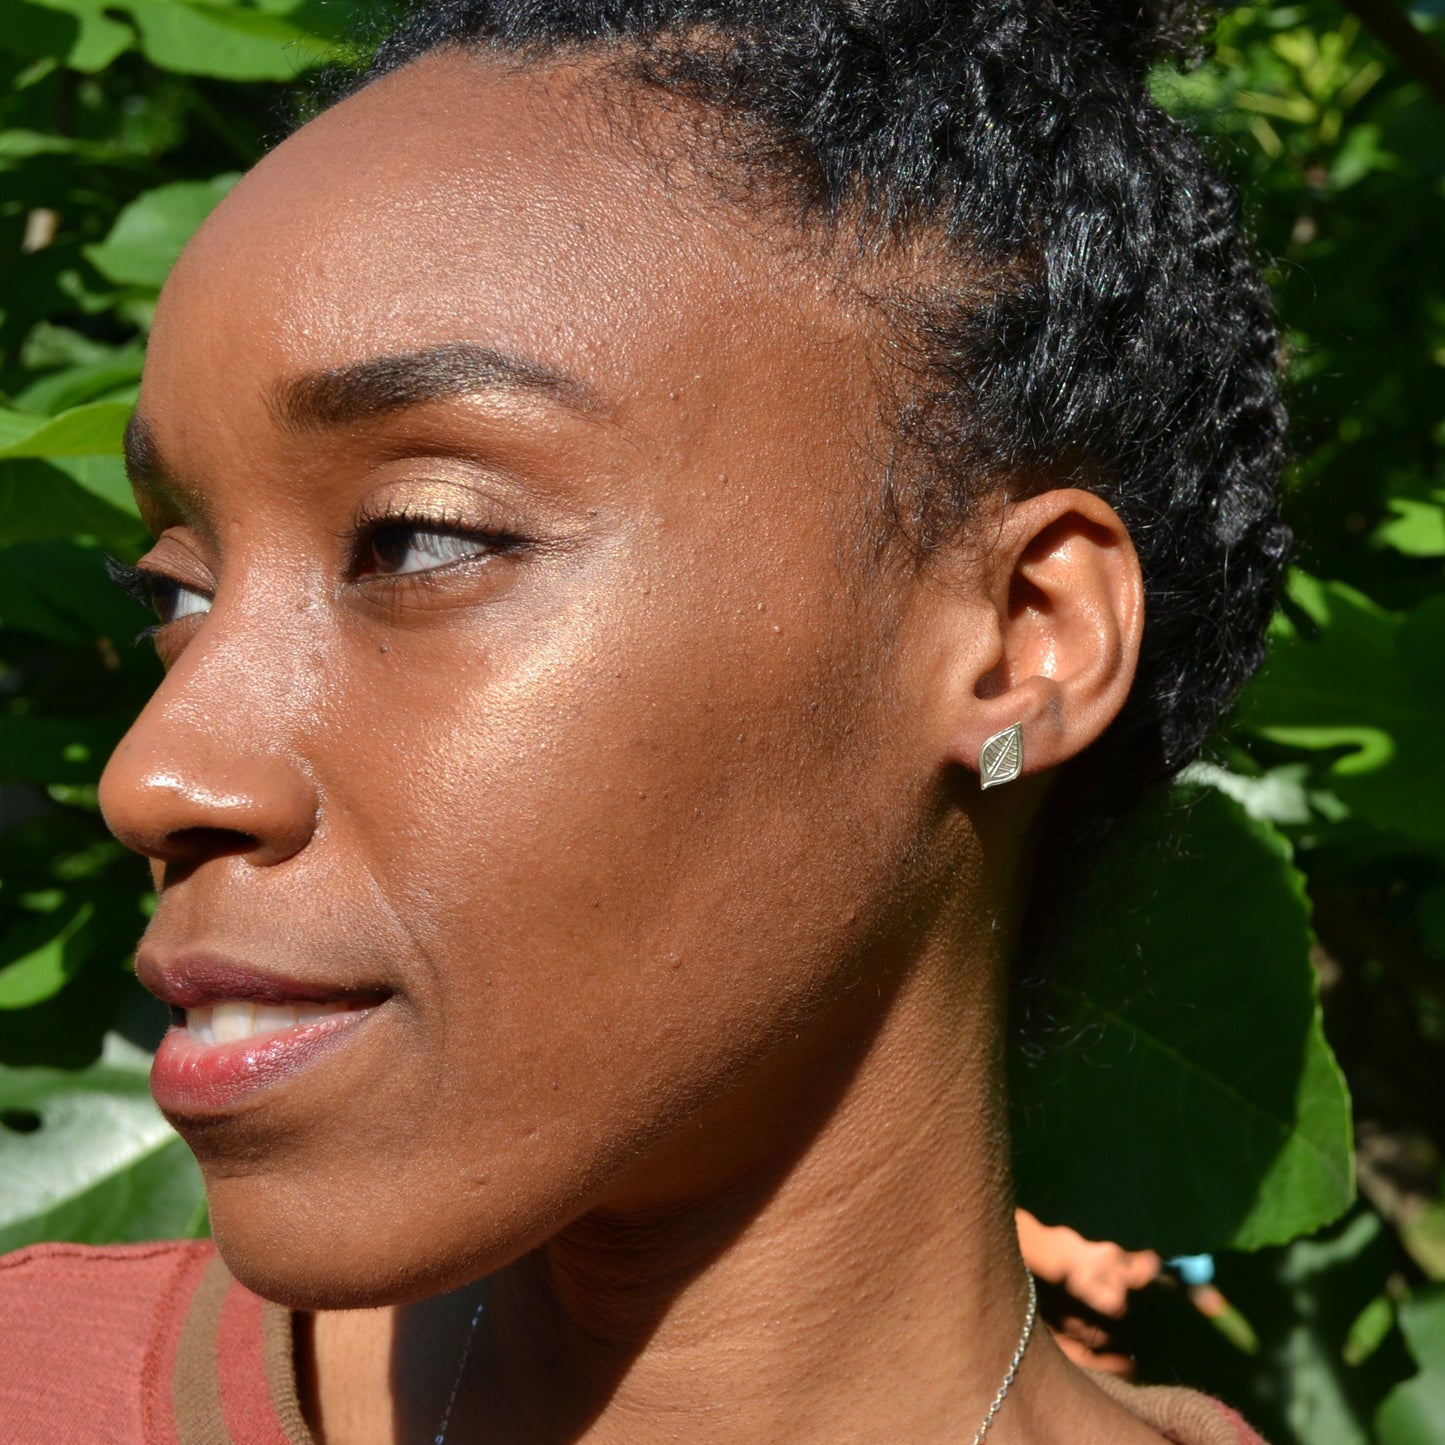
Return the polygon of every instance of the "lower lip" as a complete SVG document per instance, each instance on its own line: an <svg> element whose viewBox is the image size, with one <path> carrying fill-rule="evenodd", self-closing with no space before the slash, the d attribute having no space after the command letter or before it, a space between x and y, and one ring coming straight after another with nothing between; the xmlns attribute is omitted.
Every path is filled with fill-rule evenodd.
<svg viewBox="0 0 1445 1445"><path fill-rule="evenodd" d="M315 1022L224 1044L205 1044L194 1038L183 1025L172 1027L162 1041L151 1068L151 1093L165 1114L193 1117L226 1111L253 1093L293 1077L347 1043L375 1011L374 1007L334 1014Z"/></svg>

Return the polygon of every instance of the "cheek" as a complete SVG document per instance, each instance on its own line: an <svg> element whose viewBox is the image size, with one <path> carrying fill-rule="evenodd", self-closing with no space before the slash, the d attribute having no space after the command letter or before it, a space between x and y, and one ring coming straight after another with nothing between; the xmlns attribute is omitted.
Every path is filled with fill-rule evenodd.
<svg viewBox="0 0 1445 1445"><path fill-rule="evenodd" d="M638 609L624 628L587 624L549 630L544 643L498 639L445 668L399 641L384 658L396 678L384 727L342 726L333 746L346 765L333 790L337 853L365 860L376 898L416 949L404 985L417 1007L467 1026L468 1037L527 1039L576 1069L597 1050L590 1036L603 1024L613 1049L632 1037L645 1053L659 1028L675 1036L709 1030L709 995L731 1008L792 985L778 961L832 954L865 885L848 866L868 855L849 834L868 726L842 725L842 709L859 705L825 669L799 663L816 649L816 637L791 643L761 612L738 637L736 613L699 620ZM430 692L405 683L408 676L448 679Z"/></svg>
<svg viewBox="0 0 1445 1445"><path fill-rule="evenodd" d="M385 1073L339 1081L324 1120L298 1120L289 1148L277 1149L273 1127L265 1171L242 1166L212 1194L218 1231L256 1286L286 1294L319 1268L334 1290L335 1240L345 1237L353 1287L373 1299L379 1272L416 1269L407 1290L455 1284L535 1243L604 1192L668 1133L853 981L870 914L904 847L890 840L880 799L859 792L879 726L841 711L858 708L858 676L808 661L822 652L819 633L788 639L755 605L740 634L736 610L685 623L644 609L610 632L585 620L516 645L501 635L461 656L454 639L396 640L334 698L315 766L328 803L317 863L334 924L372 949L383 938L396 999ZM281 1262L269 1224L284 1198L290 1243ZM312 1220L325 1253L305 1253Z"/></svg>

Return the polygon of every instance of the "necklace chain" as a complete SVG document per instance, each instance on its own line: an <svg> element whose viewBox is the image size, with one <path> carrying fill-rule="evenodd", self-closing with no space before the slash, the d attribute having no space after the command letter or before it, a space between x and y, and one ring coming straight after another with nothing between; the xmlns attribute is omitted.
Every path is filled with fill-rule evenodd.
<svg viewBox="0 0 1445 1445"><path fill-rule="evenodd" d="M1027 1273L1028 1301L1025 1321L1022 1332L1006 1373L981 1423L972 1439L971 1445L982 1445L1012 1386L1029 1344L1037 1317L1037 1292L1032 1273ZM479 1303L472 1316L456 1374L433 1445L445 1445L451 1417L466 1369L483 1308Z"/></svg>
<svg viewBox="0 0 1445 1445"><path fill-rule="evenodd" d="M1027 1271L1028 1301L1025 1321L1019 1341L1003 1380L970 1444L981 1445L989 1431L1013 1383L1029 1344L1037 1316L1037 1291L1032 1273Z"/></svg>
<svg viewBox="0 0 1445 1445"><path fill-rule="evenodd" d="M473 1313L458 1367L443 1415L434 1440L434 1445L445 1445L447 1433L452 1413L466 1369L477 1329L485 1303L479 1303Z"/></svg>

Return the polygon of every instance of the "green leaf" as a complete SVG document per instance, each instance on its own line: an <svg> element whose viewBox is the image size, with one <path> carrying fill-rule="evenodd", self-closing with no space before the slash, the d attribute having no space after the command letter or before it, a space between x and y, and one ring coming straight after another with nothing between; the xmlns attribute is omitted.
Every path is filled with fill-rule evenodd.
<svg viewBox="0 0 1445 1445"><path fill-rule="evenodd" d="M81 155L98 159L104 155L103 149L70 138L23 129L8 129L0 132L0 166L41 156L63 155L68 156Z"/></svg>
<svg viewBox="0 0 1445 1445"><path fill-rule="evenodd" d="M139 346L114 352L102 359L57 370L29 385L14 398L16 406L25 411L56 415L68 409L89 403L103 401L133 404L142 370L143 352Z"/></svg>
<svg viewBox="0 0 1445 1445"><path fill-rule="evenodd" d="M1279 1282L1290 1296L1290 1316L1271 1331L1278 1351L1289 1362L1289 1395L1280 1403L1297 1440L1329 1442L1333 1445L1370 1445L1367 1429L1373 1402L1362 1387L1374 1383L1390 1363L1382 1359L1374 1369L1363 1370L1346 1364L1346 1353L1362 1312L1376 1303L1393 1261L1380 1217L1365 1210L1320 1237L1295 1241L1276 1262Z"/></svg>
<svg viewBox="0 0 1445 1445"><path fill-rule="evenodd" d="M1246 692L1241 710L1245 724L1265 739L1292 747L1337 753L1330 766L1332 789L1352 812L1376 825L1433 846L1445 845L1445 750L1440 747L1440 718L1445 715L1445 596L1431 596L1407 614L1387 611L1345 585L1297 576L1291 594L1319 632L1308 639L1292 626L1283 626L1264 672Z"/></svg>
<svg viewBox="0 0 1445 1445"><path fill-rule="evenodd" d="M240 177L235 173L226 173L205 181L176 182L145 192L122 210L105 242L85 248L86 255L101 273L114 283L159 291L184 246L204 220Z"/></svg>
<svg viewBox="0 0 1445 1445"><path fill-rule="evenodd" d="M1323 1037L1309 953L1311 938L1302 882L1282 837L1221 794L1184 788L1152 804L1110 840L1058 925L1057 994L1069 1045L1045 1047L1037 1061L1016 1068L1015 1111L1020 1200L1048 1223L1068 1223L1089 1237L1176 1253L1261 1246L1290 1239L1340 1215L1353 1198L1349 1104L1342 1078Z"/></svg>
<svg viewBox="0 0 1445 1445"><path fill-rule="evenodd" d="M1336 153L1330 168L1330 178L1336 189L1342 190L1354 185L1372 173L1391 166L1394 158L1381 146L1381 127L1371 124L1353 127Z"/></svg>
<svg viewBox="0 0 1445 1445"><path fill-rule="evenodd" d="M1344 811L1332 795L1309 788L1309 765L1302 763L1292 763L1269 770L1257 776L1244 775L1201 760L1189 766L1181 776L1181 781L1211 787L1238 802L1251 817L1280 826L1299 826L1312 822L1318 817L1338 818Z"/></svg>
<svg viewBox="0 0 1445 1445"><path fill-rule="evenodd" d="M86 940L82 933L94 912L93 905L85 904L75 912L52 939L21 957L0 967L0 1009L12 1010L27 1008L59 993L75 974L84 960Z"/></svg>
<svg viewBox="0 0 1445 1445"><path fill-rule="evenodd" d="M1428 557L1445 556L1445 487L1430 488L1423 496L1395 496L1388 499L1391 516L1375 530L1375 540L1407 556Z"/></svg>
<svg viewBox="0 0 1445 1445"><path fill-rule="evenodd" d="M64 61L71 52L77 39L80 27L75 18L26 0L5 0L0 7L0 52L6 51L29 58L46 57Z"/></svg>
<svg viewBox="0 0 1445 1445"><path fill-rule="evenodd" d="M79 456L121 452L125 430L132 408L124 403L100 402L77 407L50 418L9 410L0 410L0 458L34 458Z"/></svg>
<svg viewBox="0 0 1445 1445"><path fill-rule="evenodd" d="M119 9L109 0L31 0L31 4L72 16L80 23L65 62L73 69L87 73L94 73L102 70L135 42L135 34L129 27L108 15L105 11Z"/></svg>
<svg viewBox="0 0 1445 1445"><path fill-rule="evenodd" d="M121 1242L199 1234L204 1228L204 1195L194 1159L151 1102L148 1087L148 1055L112 1035L98 1064L74 1073L48 1068L0 1069L0 1253L40 1241Z"/></svg>
<svg viewBox="0 0 1445 1445"><path fill-rule="evenodd" d="M293 80L303 72L329 62L337 53L332 45L280 17L258 11L200 3L195 0L128 0L126 6L139 26L142 48L149 61L162 68L188 74L235 80Z"/></svg>
<svg viewBox="0 0 1445 1445"><path fill-rule="evenodd" d="M26 628L82 648L92 648L100 637L127 643L155 617L116 587L106 574L102 550L73 539L18 543L0 550L0 625ZM0 748L0 769L6 764L5 753Z"/></svg>
<svg viewBox="0 0 1445 1445"><path fill-rule="evenodd" d="M132 522L139 522L139 514L123 460L114 454L65 458L53 458L49 464L109 507ZM75 528L76 533L91 532L104 538L113 534L93 528ZM137 534L133 525L127 535L145 537L144 528Z"/></svg>
<svg viewBox="0 0 1445 1445"><path fill-rule="evenodd" d="M1378 1445L1439 1445L1445 1426L1445 1285L1419 1292L1406 1300L1399 1312L1399 1321L1407 1343L1420 1368L1416 1376L1396 1388L1386 1398L1375 1417Z"/></svg>
<svg viewBox="0 0 1445 1445"><path fill-rule="evenodd" d="M0 545L32 540L86 535L96 537L109 546L130 550L141 534L132 504L122 509L101 492L105 483L98 472L92 478L94 485L83 485L63 470L43 461L0 461ZM0 626L5 624L5 614L0 601ZM0 599L9 590L0 582Z"/></svg>

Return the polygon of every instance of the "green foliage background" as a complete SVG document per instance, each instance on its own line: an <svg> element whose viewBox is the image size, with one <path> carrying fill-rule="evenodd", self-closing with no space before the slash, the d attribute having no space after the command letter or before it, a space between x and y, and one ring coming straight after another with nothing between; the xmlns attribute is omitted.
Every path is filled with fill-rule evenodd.
<svg viewBox="0 0 1445 1445"><path fill-rule="evenodd" d="M1445 1438L1445 747L1445 108L1355 16L1328 0L1226 11L1211 60L1193 74L1157 77L1164 103L1197 119L1245 190L1288 329L1296 434L1289 507L1301 547L1272 662L1210 758L1111 844L1063 934L1070 942L1059 1039L1016 1062L1018 1154L1022 1199L1043 1218L1136 1246L1215 1254L1230 1313L1209 1324L1177 1288L1154 1286L1133 1310L1133 1344L1145 1375L1212 1388L1243 1407L1278 1445L1420 1445ZM155 660L129 641L147 620L105 580L103 554L134 558L146 545L117 457L158 288L185 239L232 182L287 126L286 84L337 54L337 36L372 8L352 0L0 0L0 1250L51 1237L110 1242L204 1231L204 1203L193 1162L149 1104L145 1064L165 1022L132 979L128 960L150 903L145 870L107 837L95 804L103 760L156 682ZM1410 13L1423 55L1445 38L1445 0Z"/></svg>

